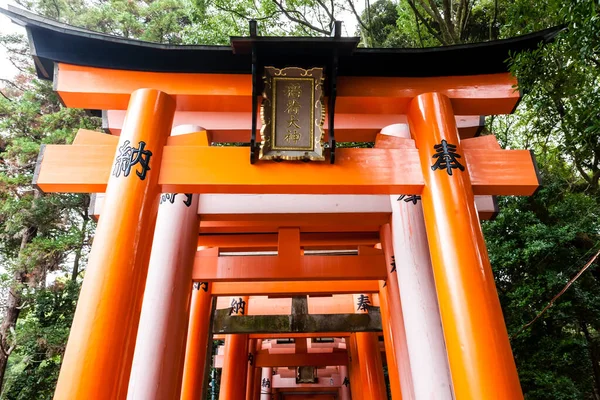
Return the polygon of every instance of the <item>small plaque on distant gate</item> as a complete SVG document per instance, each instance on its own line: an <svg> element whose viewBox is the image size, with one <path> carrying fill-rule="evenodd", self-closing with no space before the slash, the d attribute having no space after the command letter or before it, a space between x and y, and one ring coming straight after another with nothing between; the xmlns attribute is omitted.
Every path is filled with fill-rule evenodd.
<svg viewBox="0 0 600 400"><path fill-rule="evenodd" d="M262 141L259 159L266 160L324 160L323 147L325 110L323 104L323 68L314 68L307 70L294 67L279 69L272 67L265 67L263 100L261 110L262 127L261 131Z"/></svg>

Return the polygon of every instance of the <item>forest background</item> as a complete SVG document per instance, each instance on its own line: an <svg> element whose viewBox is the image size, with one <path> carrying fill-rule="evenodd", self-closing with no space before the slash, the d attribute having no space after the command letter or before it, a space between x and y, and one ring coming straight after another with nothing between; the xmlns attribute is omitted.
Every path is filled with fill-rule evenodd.
<svg viewBox="0 0 600 400"><path fill-rule="evenodd" d="M544 186L532 197L501 197L498 218L482 223L524 393L528 400L600 400L600 272L598 259L590 263L600 248L600 6L596 0L380 0L376 1L326 0L21 0L16 3L38 14L70 24L120 36L170 44L228 44L229 35L247 35L249 19L257 19L261 35L329 35L334 19L346 19L346 34L360 36L362 47L425 47L476 42L511 37L562 24L566 26L553 43L530 53L515 55L507 61L525 95L515 115L488 118L484 134L495 134L505 148L523 148L535 151ZM0 36L18 75L0 82L0 279L3 295L0 328L0 365L1 399L51 399L55 386L95 227L88 213L89 195L43 194L30 185L40 143L70 143L79 128L100 129L100 121L84 111L62 107L48 82L37 80L24 36L11 34ZM527 326L575 276L579 276L542 316ZM348 32L348 26L356 26L356 32Z"/></svg>

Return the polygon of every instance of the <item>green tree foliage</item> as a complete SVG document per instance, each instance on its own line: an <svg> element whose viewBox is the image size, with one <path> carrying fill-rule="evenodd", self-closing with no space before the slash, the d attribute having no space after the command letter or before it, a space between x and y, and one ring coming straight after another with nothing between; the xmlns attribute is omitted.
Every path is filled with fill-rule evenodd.
<svg viewBox="0 0 600 400"><path fill-rule="evenodd" d="M592 0L473 0L383 0L362 2L347 0L144 0L20 0L23 5L41 15L109 34L168 44L228 44L230 35L247 35L249 19L257 19L260 35L329 35L335 20L345 18L348 26L356 26L356 31L344 33L361 35L361 47L425 47L465 43L510 37L561 24L568 28L551 44L509 60L512 70L526 94L517 112L512 116L488 118L488 126L504 147L533 149L545 184L532 198L501 197L499 218L483 224L498 290L526 398L530 400L569 399L600 400L600 273L597 260L536 322L526 327L600 247L600 92L600 22L598 1ZM0 367L9 360L2 399L51 399L72 317L93 226L86 214L86 195L43 195L30 185L35 161L41 143L68 143L78 127L97 128L98 121L79 110L64 109L48 86L32 77L27 47L19 36L4 36L0 43L12 49L12 58L23 73L5 85L0 102L0 255L3 267L2 282L9 294L0 330Z"/></svg>

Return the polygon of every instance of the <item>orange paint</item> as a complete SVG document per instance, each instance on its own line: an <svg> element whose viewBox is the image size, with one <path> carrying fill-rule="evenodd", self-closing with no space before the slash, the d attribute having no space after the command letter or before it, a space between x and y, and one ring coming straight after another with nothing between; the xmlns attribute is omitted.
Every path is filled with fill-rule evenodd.
<svg viewBox="0 0 600 400"><path fill-rule="evenodd" d="M330 249L339 247L363 245L373 245L379 241L379 235L374 232L349 232L327 233L306 233L300 232L300 245L305 248L322 247ZM249 235L245 234L211 235L203 235L198 237L198 246L215 247L223 248L227 251L232 248L237 249L246 249L269 248L273 250L277 249L277 243L278 239L277 234L255 234ZM297 223L300 223L303 217L298 214ZM270 215L264 217L270 219L274 217ZM317 223L316 216L313 222ZM311 220L311 215L307 217Z"/></svg>
<svg viewBox="0 0 600 400"><path fill-rule="evenodd" d="M206 291L201 287L193 290L191 299L190 312L185 358L182 385L181 400L195 400L201 398L203 391L203 384L208 353L210 317L212 301L212 283L209 282Z"/></svg>
<svg viewBox="0 0 600 400"><path fill-rule="evenodd" d="M370 332L358 332L355 334L357 351L360 355L360 367L362 384L363 400L378 400L385 399L387 395L380 348L379 347L378 334Z"/></svg>
<svg viewBox="0 0 600 400"><path fill-rule="evenodd" d="M249 337L245 334L234 334L232 335L226 335L225 342L225 350L223 366L220 384L220 389L219 400L246 400L247 372L249 364L248 357L248 344ZM232 297L232 301L241 301L245 302L245 307L234 310L231 315L246 315L248 308L249 299L246 295L245 297Z"/></svg>
<svg viewBox="0 0 600 400"><path fill-rule="evenodd" d="M308 366L315 366L320 367L340 365L345 365L348 363L347 354L344 352L322 353L310 353L288 354L270 354L265 351L263 351L256 354L255 360L256 362L256 367L285 367Z"/></svg>
<svg viewBox="0 0 600 400"><path fill-rule="evenodd" d="M426 184L422 194L422 199L425 221L449 362L456 399L522 399L523 397L497 294L494 280L475 206L469 170L461 171L454 169L452 177L443 170L432 171L434 147L444 139L450 144L456 145L457 154L465 154L457 135L452 104L446 96L438 93L429 93L419 96L411 103L409 117L411 132L417 143L421 157L421 166Z"/></svg>
<svg viewBox="0 0 600 400"><path fill-rule="evenodd" d="M190 124L203 126L209 133L211 142L222 143L249 143L251 136L251 112L193 112L177 111L174 118L173 126ZM335 120L335 134L337 142L373 142L377 133L385 126L398 123L408 123L405 115L391 114L387 115L375 114L343 114L336 111ZM461 138L471 138L481 129L481 118L477 116L461 116L456 118ZM107 110L106 114L109 130L112 135L120 135L125 113L121 110ZM261 127L260 118L257 118L257 138ZM325 124L324 129L326 133L324 140L328 141L328 125Z"/></svg>
<svg viewBox="0 0 600 400"><path fill-rule="evenodd" d="M349 359L348 368L351 396L352 400L363 400L363 392L361 374L360 366L362 361L356 345L356 333L352 333L346 340L346 344L348 351L348 357Z"/></svg>
<svg viewBox="0 0 600 400"><path fill-rule="evenodd" d="M56 90L67 107L109 110L126 109L130 94L135 90L144 87L153 87L171 94L177 101L177 110L182 111L235 112L251 112L251 74L162 73L105 69L59 63L55 80ZM519 92L514 90L517 80L508 73L485 75L414 78L398 77L356 77L342 76L338 78L336 112L344 114L406 114L410 102L415 96L436 90L450 97L458 115L490 115L511 113L519 98Z"/></svg>
<svg viewBox="0 0 600 400"><path fill-rule="evenodd" d="M397 360L393 329L394 329L394 323L392 322L397 315L391 315L388 302L388 288L383 286L384 282L380 280L380 289L379 294L382 323L382 328L384 336L384 341L390 386L392 397L393 400L402 399L399 368Z"/></svg>
<svg viewBox="0 0 600 400"><path fill-rule="evenodd" d="M265 161L249 164L249 147L165 146L159 181L163 192L193 193L296 194L376 194L421 193L423 186L423 174L418 167L418 151L414 149L380 149L344 148L336 150L336 163L276 163ZM45 192L104 192L110 175L115 148L109 145L94 146L88 145L42 145L43 159L37 170L38 174L34 182ZM525 150L506 150L464 149L464 158L472 177L474 193L482 195L531 195L539 185L530 152Z"/></svg>
<svg viewBox="0 0 600 400"><path fill-rule="evenodd" d="M61 369L54 398L58 400L67 399L88 399L109 398L124 399L126 395L151 247L157 212L159 191L158 180L163 147L170 132L175 106L174 100L164 93L149 89L142 89L133 93L129 104L127 120L119 144L129 140L132 146L138 147L140 141L146 142L146 149L153 152L149 170L143 181L134 172L140 166L135 166L128 177L109 175L105 202L106 208L97 228L84 280Z"/></svg>
<svg viewBox="0 0 600 400"><path fill-rule="evenodd" d="M244 295L251 296L268 295L272 296L313 295L311 296L338 294L350 294L360 292L372 293L379 291L377 281L371 280L362 280L360 281L288 281L266 282L216 282L212 283L213 291L213 295L218 296Z"/></svg>
<svg viewBox="0 0 600 400"><path fill-rule="evenodd" d="M247 374L246 379L246 400L254 400L254 389L256 369L253 357L257 351L256 344L256 340L252 339L249 339L248 350L249 358L252 354L252 361L248 360Z"/></svg>
<svg viewBox="0 0 600 400"><path fill-rule="evenodd" d="M385 279L386 273L383 255L353 256L321 256L315 255L299 256L302 263L302 267L291 268L286 265L286 259L275 256L222 256L198 251L192 276L194 281L244 281L317 280L317 281L338 279L343 280L374 280Z"/></svg>

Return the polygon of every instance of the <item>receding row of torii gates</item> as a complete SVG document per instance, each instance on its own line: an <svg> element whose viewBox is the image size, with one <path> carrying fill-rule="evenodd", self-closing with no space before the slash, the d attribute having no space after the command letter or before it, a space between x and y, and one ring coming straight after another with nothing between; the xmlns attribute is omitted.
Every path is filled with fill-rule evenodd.
<svg viewBox="0 0 600 400"><path fill-rule="evenodd" d="M51 80L65 106L101 111L107 133L79 130L72 145L46 145L41 148L34 183L43 192L95 193L90 209L99 220L54 399L205 399L213 396L220 368L220 400L315 399L387 400L387 386L393 399L513 400L523 398L479 221L496 213L495 195L531 195L540 184L530 151L501 149L493 135L479 136L484 115L511 114L521 97L505 63L510 53L534 48L554 38L555 28L505 41L432 49L359 49L357 38L340 37L340 24L330 38L260 37L253 22L249 37L231 38L231 46L170 46L122 39L63 25L14 8L0 11L27 29L39 77Z"/></svg>

